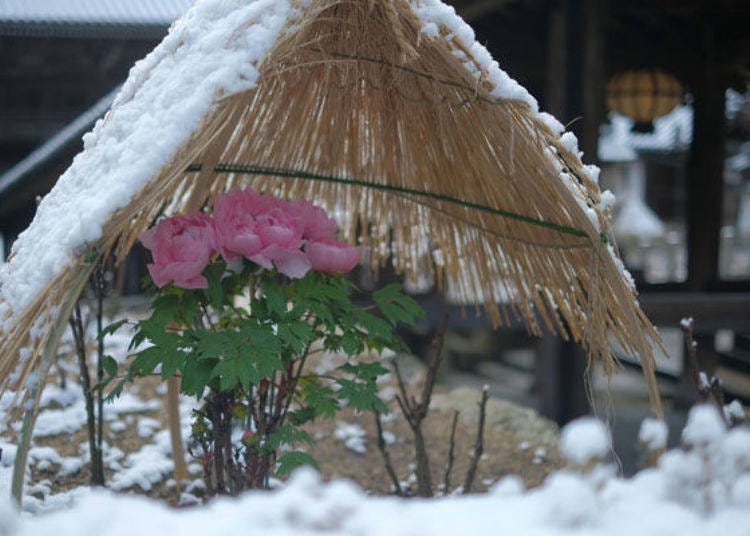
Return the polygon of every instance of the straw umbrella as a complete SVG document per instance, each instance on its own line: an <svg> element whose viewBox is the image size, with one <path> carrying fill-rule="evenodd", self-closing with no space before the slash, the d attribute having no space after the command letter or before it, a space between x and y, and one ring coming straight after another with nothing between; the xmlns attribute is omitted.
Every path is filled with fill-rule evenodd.
<svg viewBox="0 0 750 536"><path fill-rule="evenodd" d="M535 100L498 67L467 25L439 0L199 0L155 51L136 66L109 113L86 140L86 147L41 205L33 224L19 239L0 279L0 312L4 317L0 347L0 387L20 393L17 409L24 413L26 437L31 432L41 389L57 340L97 259L123 259L141 232L161 216L209 207L216 194L237 185L285 197L310 199L338 216L343 239L364 244L373 271L391 261L397 272L414 277L427 270L441 290L449 283L455 296L482 305L495 327L520 319L534 335L546 329L580 342L606 372L614 371L613 343L641 360L654 407L660 412L652 352L659 336L637 305L634 288L618 258L610 231L609 212L596 183L598 170L582 165L575 141L552 117L538 112Z"/></svg>

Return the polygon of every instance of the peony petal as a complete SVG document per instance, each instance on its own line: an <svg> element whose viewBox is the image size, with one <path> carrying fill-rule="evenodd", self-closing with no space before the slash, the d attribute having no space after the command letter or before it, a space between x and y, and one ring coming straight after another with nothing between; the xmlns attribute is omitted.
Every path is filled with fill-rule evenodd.
<svg viewBox="0 0 750 536"><path fill-rule="evenodd" d="M352 247L343 243L330 241L324 242L316 242L312 241L307 243L305 250L314 270L326 273L347 273L353 269L360 261L361 252L359 247Z"/></svg>
<svg viewBox="0 0 750 536"><path fill-rule="evenodd" d="M156 238L156 226L153 227L142 232L139 239L144 247L149 250L153 249Z"/></svg>
<svg viewBox="0 0 750 536"><path fill-rule="evenodd" d="M302 251L294 251L292 254L283 259L276 261L275 264L278 271L282 274L292 279L299 279L305 276L310 270L312 266L310 261Z"/></svg>
<svg viewBox="0 0 750 536"><path fill-rule="evenodd" d="M192 278L181 280L175 280L174 284L178 287L186 289L204 289L208 288L208 280L203 276L197 276Z"/></svg>

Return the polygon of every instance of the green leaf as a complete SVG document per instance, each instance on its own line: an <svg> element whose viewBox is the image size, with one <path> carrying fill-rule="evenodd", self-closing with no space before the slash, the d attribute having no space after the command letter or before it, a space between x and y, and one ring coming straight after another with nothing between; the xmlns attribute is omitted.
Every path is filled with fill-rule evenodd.
<svg viewBox="0 0 750 536"><path fill-rule="evenodd" d="M424 311L415 300L403 293L401 284L391 284L373 293L373 298L381 312L393 326L400 322L410 325L414 324L416 320L424 317Z"/></svg>
<svg viewBox="0 0 750 536"><path fill-rule="evenodd" d="M221 309L224 302L224 289L223 287L222 278L226 270L226 264L223 262L216 262L209 265L204 271L204 275L208 282L208 288L204 290L205 294L209 301L209 304L215 309Z"/></svg>
<svg viewBox="0 0 750 536"><path fill-rule="evenodd" d="M347 363L337 368L343 372L352 374L361 379L367 381L375 382L379 377L389 373L388 369L378 362L357 362L355 363Z"/></svg>
<svg viewBox="0 0 750 536"><path fill-rule="evenodd" d="M214 369L219 360L213 359L200 359L190 356L185 359L183 366L183 372L181 380L181 390L183 393L191 396L202 397L207 385L211 378Z"/></svg>
<svg viewBox="0 0 750 536"><path fill-rule="evenodd" d="M110 324L102 329L98 336L98 340L103 340L107 335L112 335L118 331L122 326L128 323L128 319L122 319L118 321Z"/></svg>
<svg viewBox="0 0 750 536"><path fill-rule="evenodd" d="M318 465L314 458L305 452L296 451L286 453L278 458L276 468L276 475L280 477L286 476L294 470L302 466L308 465L318 469Z"/></svg>
<svg viewBox="0 0 750 536"><path fill-rule="evenodd" d="M337 394L340 399L345 402L348 407L361 411L371 411L373 407L383 412L387 412L387 407L378 396L376 382L360 382L344 379L337 379L336 382L341 386Z"/></svg>
<svg viewBox="0 0 750 536"><path fill-rule="evenodd" d="M293 322L283 323L278 325L278 337L284 345L289 346L295 354L300 354L316 339L315 331L312 325L303 321L291 321Z"/></svg>
<svg viewBox="0 0 750 536"><path fill-rule="evenodd" d="M315 416L323 416L327 418L332 418L340 408L336 393L331 387L324 385L316 379L312 379L306 378L300 382L299 392L302 399L309 408L313 411Z"/></svg>
<svg viewBox="0 0 750 536"><path fill-rule="evenodd" d="M172 353L165 353L162 359L162 366L161 375L163 381L171 377L181 370L185 361L185 354L182 352L176 352Z"/></svg>
<svg viewBox="0 0 750 536"><path fill-rule="evenodd" d="M307 406L295 411L289 411L288 414L289 421L292 425L297 426L301 426L305 424L314 420L316 416L315 410L311 406Z"/></svg>
<svg viewBox="0 0 750 536"><path fill-rule="evenodd" d="M118 370L118 364L116 360L112 356L108 355L104 355L102 359L102 366L105 373L109 378L113 378L117 376Z"/></svg>
<svg viewBox="0 0 750 536"><path fill-rule="evenodd" d="M364 345L360 337L353 331L347 331L342 337L340 341L341 349L349 356L356 356L360 354L364 351Z"/></svg>
<svg viewBox="0 0 750 536"><path fill-rule="evenodd" d="M308 433L298 427L291 425L283 425L272 435L268 439L268 446L273 449L277 449L284 445L306 444L310 445L314 444L314 441Z"/></svg>
<svg viewBox="0 0 750 536"><path fill-rule="evenodd" d="M357 310L356 315L356 323L362 327L368 334L370 338L390 338L392 334L392 326L384 320L368 312L361 310Z"/></svg>
<svg viewBox="0 0 750 536"><path fill-rule="evenodd" d="M108 403L112 402L121 395L124 389L124 386L127 380L125 377L118 382L113 390L106 396L104 400Z"/></svg>
<svg viewBox="0 0 750 536"><path fill-rule="evenodd" d="M274 319L278 319L284 316L287 311L287 300L281 287L275 282L270 280L266 280L262 282L261 288L267 304L269 313Z"/></svg>
<svg viewBox="0 0 750 536"><path fill-rule="evenodd" d="M244 386L254 385L258 385L262 379L268 378L276 371L282 370L283 367L278 355L266 354L259 354L222 360L214 367L210 379L218 378L220 382L220 390L227 391L234 389L238 383Z"/></svg>
<svg viewBox="0 0 750 536"><path fill-rule="evenodd" d="M134 376L146 376L152 373L157 366L161 363L164 357L164 350L154 346L139 352L130 367L130 373Z"/></svg>

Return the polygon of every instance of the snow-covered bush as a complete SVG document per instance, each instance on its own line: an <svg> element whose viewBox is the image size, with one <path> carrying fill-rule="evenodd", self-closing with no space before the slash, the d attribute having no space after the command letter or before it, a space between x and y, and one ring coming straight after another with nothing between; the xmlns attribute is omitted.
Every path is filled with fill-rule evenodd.
<svg viewBox="0 0 750 536"><path fill-rule="evenodd" d="M750 430L744 427L728 430L725 419L714 404L702 404L692 408L682 435L684 449L667 452L659 461L659 467L664 479L666 497L705 514L711 513L717 509L734 503L736 498L742 503L746 497L745 489L750 472Z"/></svg>

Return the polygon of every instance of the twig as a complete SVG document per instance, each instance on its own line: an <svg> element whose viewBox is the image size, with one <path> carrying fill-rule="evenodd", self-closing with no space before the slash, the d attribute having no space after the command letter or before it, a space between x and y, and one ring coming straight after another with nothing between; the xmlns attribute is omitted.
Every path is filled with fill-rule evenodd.
<svg viewBox="0 0 750 536"><path fill-rule="evenodd" d="M381 413L375 408L373 409L377 431L377 445L383 458L386 471L391 479L396 495L401 496L407 496L401 487L399 480L392 463L387 447L384 436L381 417Z"/></svg>
<svg viewBox="0 0 750 536"><path fill-rule="evenodd" d="M481 401L479 404L480 409L478 431L475 446L470 465L467 471L465 482L463 488L463 493L467 495L471 491L475 477L478 465L484 450L484 433L486 417L486 407L489 396L489 385L483 388Z"/></svg>
<svg viewBox="0 0 750 536"><path fill-rule="evenodd" d="M455 456L455 437L459 415L459 411L455 409L451 429L448 458L447 464L444 475L444 482L443 487L445 495L448 495L450 490L450 478L453 467Z"/></svg>
<svg viewBox="0 0 750 536"><path fill-rule="evenodd" d="M446 315L443 322L437 331L430 344L426 360L428 369L421 397L419 401L413 396L409 396L399 368L395 360L393 364L400 393L396 398L400 408L414 436L415 444L416 472L418 491L420 497L432 497L434 492L429 460L421 426L428 413L431 398L440 365L443 343L449 317Z"/></svg>
<svg viewBox="0 0 750 536"><path fill-rule="evenodd" d="M724 413L725 403L723 385L721 379L715 374L709 377L707 373L699 369L697 354L697 344L694 340L694 321L692 317L683 319L680 323L680 327L684 334L688 361L691 368L692 375L700 397L705 402L713 401L716 405L722 417L730 429L737 424L729 417Z"/></svg>
<svg viewBox="0 0 750 536"><path fill-rule="evenodd" d="M103 318L103 304L105 288L104 268L100 264L93 276L93 281L97 302L96 322L98 347L97 348L97 384L101 386L104 376L104 371L103 367L104 355ZM97 398L97 423L96 427L97 459L97 471L100 475L101 480L100 484L104 485L103 459L104 395L102 389L98 389L96 394Z"/></svg>
<svg viewBox="0 0 750 536"><path fill-rule="evenodd" d="M79 365L79 372L82 390L84 394L87 419L87 425L90 455L90 483L95 486L104 484L104 477L98 448L94 398L92 393L90 376L87 361L85 338L80 305L76 304L73 315L69 319L70 328L73 334Z"/></svg>

